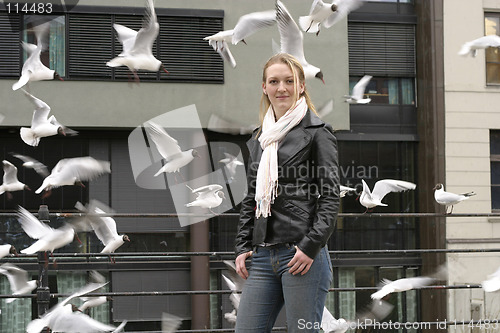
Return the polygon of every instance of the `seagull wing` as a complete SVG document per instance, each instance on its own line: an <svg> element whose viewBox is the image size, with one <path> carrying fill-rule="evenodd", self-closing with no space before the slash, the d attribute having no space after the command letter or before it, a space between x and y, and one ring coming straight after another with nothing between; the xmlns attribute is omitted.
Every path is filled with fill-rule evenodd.
<svg viewBox="0 0 500 333"><path fill-rule="evenodd" d="M0 266L0 273L5 275L8 279L13 293L16 293L24 287L25 287L28 282L28 272L14 265L7 263Z"/></svg>
<svg viewBox="0 0 500 333"><path fill-rule="evenodd" d="M382 200L384 196L390 192L400 192L408 190L413 190L416 188L416 184L409 182L399 180L385 179L386 180L381 180L376 183L372 192L372 197L377 200Z"/></svg>
<svg viewBox="0 0 500 333"><path fill-rule="evenodd" d="M47 177L49 174L48 168L42 163L32 157L19 154L12 153L12 157L13 156L21 160L25 163L27 163L31 164L33 169L43 177Z"/></svg>
<svg viewBox="0 0 500 333"><path fill-rule="evenodd" d="M339 21L345 17L351 12L357 9L363 5L363 0L339 0L336 4L338 9L324 21L322 25L326 28L329 28Z"/></svg>
<svg viewBox="0 0 500 333"><path fill-rule="evenodd" d="M83 313L76 311L77 312L69 311L64 311L55 318L51 323L51 327L52 331L57 332L111 332L117 330L114 326L102 323L94 319Z"/></svg>
<svg viewBox="0 0 500 333"><path fill-rule="evenodd" d="M111 217L94 216L90 216L90 223L96 235L99 239L105 246L118 237L117 229L115 220ZM102 214L107 213L98 207L93 207L89 212L94 212L98 214Z"/></svg>
<svg viewBox="0 0 500 333"><path fill-rule="evenodd" d="M162 331L164 333L172 333L176 331L179 327L183 319L179 317L171 314L165 313L163 313L162 316L162 325L161 323Z"/></svg>
<svg viewBox="0 0 500 333"><path fill-rule="evenodd" d="M371 79L373 77L369 75L366 75L358 81L353 88L352 93L352 97L357 100L363 99L366 87Z"/></svg>
<svg viewBox="0 0 500 333"><path fill-rule="evenodd" d="M60 175L61 173L61 177L75 176L78 180L83 181L87 181L92 180L105 173L110 173L110 162L97 160L89 156L85 157L81 157L65 159L59 161L55 168Z"/></svg>
<svg viewBox="0 0 500 333"><path fill-rule="evenodd" d="M194 193L200 193L198 194L205 193L214 192L218 190L222 190L224 188L220 185L216 184L210 184L212 185L208 185L197 188L192 191Z"/></svg>
<svg viewBox="0 0 500 333"><path fill-rule="evenodd" d="M222 40L224 41L209 40L209 45L211 45L216 52L221 56L223 60L229 63L233 68L236 67L236 62L232 54L226 41ZM217 44L222 44L222 46L221 46Z"/></svg>
<svg viewBox="0 0 500 333"><path fill-rule="evenodd" d="M49 114L51 110L49 106L44 102L26 91L23 88L23 91L26 97L35 105L35 109L33 115L31 127L35 127L42 124L47 122L47 119Z"/></svg>
<svg viewBox="0 0 500 333"><path fill-rule="evenodd" d="M267 11L255 12L241 16L238 21L233 30L232 43L236 44L241 41L253 34L257 31L264 28L272 26L276 23L276 10L269 10Z"/></svg>
<svg viewBox="0 0 500 333"><path fill-rule="evenodd" d="M303 44L303 35L298 26L284 5L280 0L276 0L276 14L281 44L281 52L288 53L296 57L299 62L303 65L307 63L304 55Z"/></svg>
<svg viewBox="0 0 500 333"><path fill-rule="evenodd" d="M19 206L17 216L20 223L23 229L29 237L35 239L39 239L50 233L54 232L54 229L45 224L41 222L32 214L23 207Z"/></svg>
<svg viewBox="0 0 500 333"><path fill-rule="evenodd" d="M134 45L130 53L133 54L152 54L152 47L155 40L159 32L159 25L157 21L153 0L148 0L147 3L145 15L143 20L142 27L139 31L135 39Z"/></svg>
<svg viewBox="0 0 500 333"><path fill-rule="evenodd" d="M152 122L148 122L146 128L151 138L155 144L158 151L162 156L164 158L168 161L171 156L178 154L182 152L179 145L177 141L166 132L162 127L157 124Z"/></svg>
<svg viewBox="0 0 500 333"><path fill-rule="evenodd" d="M133 47L137 36L138 32L123 25L114 23L116 24L112 25L117 33L117 38L122 45L123 49L119 56L124 56L129 54Z"/></svg>
<svg viewBox="0 0 500 333"><path fill-rule="evenodd" d="M309 13L310 16L315 14L317 13L323 8L324 4L322 0L314 0L311 6Z"/></svg>
<svg viewBox="0 0 500 333"><path fill-rule="evenodd" d="M18 181L17 174L17 167L16 167L11 163L4 159L3 164L3 169L4 173L3 178L3 183L6 184L16 183Z"/></svg>

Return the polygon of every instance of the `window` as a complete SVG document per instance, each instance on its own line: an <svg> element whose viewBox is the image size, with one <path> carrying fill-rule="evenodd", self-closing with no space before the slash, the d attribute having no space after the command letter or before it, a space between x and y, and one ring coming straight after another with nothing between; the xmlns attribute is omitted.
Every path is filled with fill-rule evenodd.
<svg viewBox="0 0 500 333"><path fill-rule="evenodd" d="M498 48L490 47L485 50L486 66L486 84L500 84L500 53ZM485 16L485 35L500 35L500 13L486 13Z"/></svg>
<svg viewBox="0 0 500 333"><path fill-rule="evenodd" d="M365 96L371 98L371 104L392 104L415 105L414 82L414 78L391 78L373 77L370 81L365 90ZM349 83L351 93L354 86L362 77L350 77Z"/></svg>
<svg viewBox="0 0 500 333"><path fill-rule="evenodd" d="M492 211L500 211L500 130L490 130L490 161L491 183L491 205Z"/></svg>

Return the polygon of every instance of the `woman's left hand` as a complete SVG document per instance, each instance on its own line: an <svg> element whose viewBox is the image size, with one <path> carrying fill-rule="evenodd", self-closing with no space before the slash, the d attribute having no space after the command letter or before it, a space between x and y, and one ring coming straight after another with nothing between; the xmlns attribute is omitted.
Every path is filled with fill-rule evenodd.
<svg viewBox="0 0 500 333"><path fill-rule="evenodd" d="M306 274L309 270L314 260L309 257L296 246L295 245L296 251L296 252L294 256L290 262L288 263L288 267L290 267L289 272L293 275L295 275L299 273L302 275Z"/></svg>

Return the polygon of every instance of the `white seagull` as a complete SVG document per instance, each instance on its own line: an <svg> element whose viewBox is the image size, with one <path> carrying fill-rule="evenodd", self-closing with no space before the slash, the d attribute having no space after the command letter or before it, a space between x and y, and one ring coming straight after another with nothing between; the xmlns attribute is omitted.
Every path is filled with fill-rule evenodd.
<svg viewBox="0 0 500 333"><path fill-rule="evenodd" d="M488 274L488 279L482 282L482 287L485 292L494 292L500 289L500 268L493 273L489 275Z"/></svg>
<svg viewBox="0 0 500 333"><path fill-rule="evenodd" d="M167 163L154 175L155 177L165 172L165 173L178 172L180 168L190 163L195 157L199 157L198 153L195 149L191 149L184 151L182 151L176 140L172 137L159 125L150 121L147 124L146 128L157 149L161 156L165 159Z"/></svg>
<svg viewBox="0 0 500 333"><path fill-rule="evenodd" d="M350 104L366 104L370 102L372 100L369 98L364 98L365 91L366 87L371 79L373 77L369 75L365 75L355 84L352 90L352 95L345 95L346 100L344 101Z"/></svg>
<svg viewBox="0 0 500 333"><path fill-rule="evenodd" d="M236 67L236 62L229 48L228 43L232 41L233 34L233 30L224 30L226 31L221 31L213 35L202 38L208 41L209 45L212 46L215 51L218 52L222 59L228 63L234 68Z"/></svg>
<svg viewBox="0 0 500 333"><path fill-rule="evenodd" d="M466 57L469 53L474 58L477 54L478 49L485 49L489 47L500 47L500 36L496 35L487 35L465 43L462 46L458 54Z"/></svg>
<svg viewBox="0 0 500 333"><path fill-rule="evenodd" d="M28 272L12 264L8 263L5 263L0 266L0 274L5 275L8 279L11 287L12 295L21 295L30 294L34 289L38 287L39 283L37 280L28 280ZM10 298L5 301L8 303L14 302L17 298Z"/></svg>
<svg viewBox="0 0 500 333"><path fill-rule="evenodd" d="M113 299L109 296L79 296L84 302L78 309L79 311L84 312L88 309L104 304L109 301ZM95 270L90 272L90 282L94 283L106 285L107 283L104 277Z"/></svg>
<svg viewBox="0 0 500 333"><path fill-rule="evenodd" d="M444 185L439 183L433 188L434 192L434 196L437 203L446 207L445 209L447 214L447 209L451 204L451 211L448 213L451 214L453 210L453 206L458 203L465 200L470 199L468 198L477 194L473 192L470 192L461 194L457 194L444 191Z"/></svg>
<svg viewBox="0 0 500 333"><path fill-rule="evenodd" d="M323 75L319 67L309 64L305 58L303 42L303 34L284 5L280 0L276 0L276 15L280 37L281 48L281 52L291 54L300 62L303 67L306 79L315 78L319 78L324 84Z"/></svg>
<svg viewBox="0 0 500 333"><path fill-rule="evenodd" d="M347 331L350 327L346 320L342 318L336 319L325 306L323 310L323 313L321 323L321 329L326 333L343 333Z"/></svg>
<svg viewBox="0 0 500 333"><path fill-rule="evenodd" d="M208 208L213 214L217 214L211 210L213 208L218 207L222 202L225 197L223 190L222 192L223 186L216 184L212 184L193 189L186 185L192 192L197 195L197 198L193 201L185 205L187 207L198 206L196 207Z"/></svg>
<svg viewBox="0 0 500 333"><path fill-rule="evenodd" d="M372 299L380 300L387 295L394 292L399 292L411 290L420 288L429 285L436 280L434 277L421 276L423 277L418 277L404 278L393 281L386 279L382 279L382 288L378 291L370 295Z"/></svg>
<svg viewBox="0 0 500 333"><path fill-rule="evenodd" d="M30 81L34 81L59 79L62 80L58 73L45 66L40 59L41 52L46 49L48 45L44 45L43 41L48 33L50 22L46 22L37 26L34 28L37 41L37 45L22 42L22 46L29 56L22 67L20 79L12 85L12 90L17 90L25 85Z"/></svg>
<svg viewBox="0 0 500 333"><path fill-rule="evenodd" d="M346 194L350 192L355 192L356 190L356 188L352 188L341 185L339 186L340 194L340 198L345 197Z"/></svg>
<svg viewBox="0 0 500 333"><path fill-rule="evenodd" d="M25 95L35 106L30 129L26 127L21 127L20 134L23 141L30 146L38 146L41 138L56 135L61 135L66 136L66 127L57 122L55 116L48 117L51 109L46 103L29 93L23 89ZM72 135L73 134L78 132L70 130Z"/></svg>
<svg viewBox="0 0 500 333"><path fill-rule="evenodd" d="M5 245L0 245L0 259L9 255L13 255L17 256L18 254L16 249L13 245L9 244L3 244Z"/></svg>
<svg viewBox="0 0 500 333"><path fill-rule="evenodd" d="M0 186L0 195L6 192L9 198L13 197L12 196L11 192L25 190L32 190L28 186L18 180L17 175L17 168L13 164L6 160L3 160L3 169L4 173L3 178L3 182Z"/></svg>
<svg viewBox="0 0 500 333"><path fill-rule="evenodd" d="M220 160L219 163L224 163L229 177L229 182L233 180L236 173L236 168L239 166L244 166L244 163L238 160L237 157L231 154L224 152L225 158Z"/></svg>
<svg viewBox="0 0 500 333"><path fill-rule="evenodd" d="M97 160L89 156L85 157L68 158L60 160L51 171L51 174L44 179L42 185L34 192L38 194L45 190L50 194L51 189L67 185L77 185L84 186L82 181L88 181L94 179L103 174L111 172L110 167L110 162L106 161Z"/></svg>
<svg viewBox="0 0 500 333"><path fill-rule="evenodd" d="M413 190L416 188L416 184L410 182L398 180L388 179L380 180L376 182L372 193L364 180L362 178L363 190L360 195L359 200L362 205L367 208L367 210L377 206L387 206L387 204L380 202L388 193L393 192L400 192L408 190Z"/></svg>
<svg viewBox="0 0 500 333"><path fill-rule="evenodd" d="M37 173L43 177L47 177L49 174L48 168L42 163L35 159L31 157L19 154L14 153L10 153L13 154L11 155L23 161L24 162L22 166L26 168L34 169Z"/></svg>
<svg viewBox="0 0 500 333"><path fill-rule="evenodd" d="M115 23L113 26L118 35L118 39L124 48L118 56L105 64L110 67L127 66L134 76L137 83L140 80L137 74L137 70L145 70L155 72L161 69L167 73L169 73L164 67L161 61L155 58L152 53L152 48L159 32L159 26L156 15L153 0L148 0L147 2L145 15L141 29L137 32L125 26Z"/></svg>
<svg viewBox="0 0 500 333"><path fill-rule="evenodd" d="M172 333L177 331L180 326L182 322L182 318L179 317L168 313L162 313L162 318L161 325L162 333Z"/></svg>
<svg viewBox="0 0 500 333"><path fill-rule="evenodd" d="M79 241L74 227L68 223L66 223L61 227L57 229L52 228L46 224L41 222L32 214L21 206L18 207L18 220L26 234L31 238L38 240L27 248L22 250L21 253L28 254L33 254L42 251L50 251L51 253L56 249L60 248L72 242L75 238Z"/></svg>
<svg viewBox="0 0 500 333"><path fill-rule="evenodd" d="M227 286L231 289L232 293L230 294L229 298L234 308L231 313L225 313L224 316L227 321L233 324L236 324L236 319L237 313L239 306L241 297L241 293L245 280L240 277L236 272L236 267L234 262L225 260L224 263L226 264L228 271L221 274Z"/></svg>
<svg viewBox="0 0 500 333"><path fill-rule="evenodd" d="M310 10L309 15L299 17L299 24L304 32L319 34L321 25L327 28L329 28L353 11L360 7L363 3L363 0L337 0L330 3L325 3L321 0L314 0Z"/></svg>
<svg viewBox="0 0 500 333"><path fill-rule="evenodd" d="M130 241L129 237L125 234L119 235L117 231L116 222L111 216L99 216L94 214L112 214L112 209L95 200L92 199L88 207L88 217L91 226L99 240L103 243L104 247L101 253L114 253L116 249L123 245L126 241Z"/></svg>
<svg viewBox="0 0 500 333"><path fill-rule="evenodd" d="M128 321L124 321L117 327L101 323L78 311L76 307L69 302L74 298L79 297L103 287L106 284L90 283L55 305L39 318L35 319L28 324L26 328L26 333L39 333L46 327L50 328L52 332L77 332L81 333L102 332L121 332Z"/></svg>

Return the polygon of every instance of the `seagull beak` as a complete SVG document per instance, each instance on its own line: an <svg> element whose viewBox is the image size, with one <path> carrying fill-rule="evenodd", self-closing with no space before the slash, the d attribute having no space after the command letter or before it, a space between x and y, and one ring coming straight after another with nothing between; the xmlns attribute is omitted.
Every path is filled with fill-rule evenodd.
<svg viewBox="0 0 500 333"><path fill-rule="evenodd" d="M169 73L162 64L160 68L166 73L169 74Z"/></svg>
<svg viewBox="0 0 500 333"><path fill-rule="evenodd" d="M82 243L79 237L78 236L78 235L75 231L75 237L77 241L81 244L82 244Z"/></svg>

